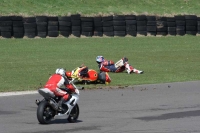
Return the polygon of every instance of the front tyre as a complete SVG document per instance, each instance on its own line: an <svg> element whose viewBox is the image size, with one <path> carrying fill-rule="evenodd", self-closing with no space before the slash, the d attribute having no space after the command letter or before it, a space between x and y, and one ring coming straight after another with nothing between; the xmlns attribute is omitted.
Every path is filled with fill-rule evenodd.
<svg viewBox="0 0 200 133"><path fill-rule="evenodd" d="M39 105L37 109L37 117L38 121L42 124L48 124L55 115L55 112L52 108L47 101L42 101Z"/></svg>
<svg viewBox="0 0 200 133"><path fill-rule="evenodd" d="M72 110L67 120L71 123L75 123L77 120L79 116L79 107L77 103Z"/></svg>

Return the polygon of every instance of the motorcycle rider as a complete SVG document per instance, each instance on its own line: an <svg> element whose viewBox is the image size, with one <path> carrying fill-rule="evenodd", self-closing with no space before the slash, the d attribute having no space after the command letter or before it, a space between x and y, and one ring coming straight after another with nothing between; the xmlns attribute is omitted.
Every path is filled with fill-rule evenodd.
<svg viewBox="0 0 200 133"><path fill-rule="evenodd" d="M101 56L97 56L96 59L97 64L98 62L98 66L100 70L100 71L109 72L114 72L116 73L121 72L125 70L127 70L128 75L129 74L134 73L139 74L143 74L144 72L135 68L132 67L128 62L128 58L124 57L117 62L115 63L111 60L107 60L103 58L105 57Z"/></svg>
<svg viewBox="0 0 200 133"><path fill-rule="evenodd" d="M67 88L72 92L75 92L75 89L73 85L68 83L70 82L68 80L66 77L66 71L62 68L57 68L55 72L56 73L51 76L50 77L46 83L44 87L44 88L48 88L51 91L57 96L58 96L62 97L60 101L58 103L58 108L61 112L63 110L62 108L62 104L69 100L71 98L70 94L67 93L67 92L60 89L63 85Z"/></svg>

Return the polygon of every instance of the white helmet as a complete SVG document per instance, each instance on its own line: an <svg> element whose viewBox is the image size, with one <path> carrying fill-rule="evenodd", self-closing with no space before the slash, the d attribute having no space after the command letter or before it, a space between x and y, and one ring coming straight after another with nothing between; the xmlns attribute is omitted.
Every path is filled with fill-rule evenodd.
<svg viewBox="0 0 200 133"><path fill-rule="evenodd" d="M56 74L60 74L61 76L65 76L65 70L62 68L57 68L55 72Z"/></svg>

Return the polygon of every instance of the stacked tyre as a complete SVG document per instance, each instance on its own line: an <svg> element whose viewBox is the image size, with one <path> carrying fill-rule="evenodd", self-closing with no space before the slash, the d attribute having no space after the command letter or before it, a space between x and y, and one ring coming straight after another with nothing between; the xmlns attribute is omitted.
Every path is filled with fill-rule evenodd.
<svg viewBox="0 0 200 133"><path fill-rule="evenodd" d="M92 35L102 37L103 35L103 28L102 17L100 16L95 17L93 18L94 22L94 34Z"/></svg>
<svg viewBox="0 0 200 133"><path fill-rule="evenodd" d="M64 36L65 37L69 37L69 36L71 33L71 17L69 16L60 16L62 17L58 17L59 27L60 35Z"/></svg>
<svg viewBox="0 0 200 133"><path fill-rule="evenodd" d="M157 32L157 26L156 17L154 16L146 16L147 20L147 35L154 36L156 36Z"/></svg>
<svg viewBox="0 0 200 133"><path fill-rule="evenodd" d="M0 17L0 28L1 34L0 35L5 38L11 38L12 36L12 17L10 16L4 16Z"/></svg>
<svg viewBox="0 0 200 133"><path fill-rule="evenodd" d="M181 36L185 35L185 16L180 15L176 15L178 16L175 16L176 24L176 35L180 35Z"/></svg>
<svg viewBox="0 0 200 133"><path fill-rule="evenodd" d="M13 37L16 38L23 38L24 36L24 27L23 20L22 16L13 16L12 18L12 22L13 26L12 24L13 30Z"/></svg>
<svg viewBox="0 0 200 133"><path fill-rule="evenodd" d="M58 25L58 17L54 16L50 17L49 15L48 20L48 36L51 37L58 37L59 36Z"/></svg>
<svg viewBox="0 0 200 133"><path fill-rule="evenodd" d="M168 33L167 21L167 17L156 17L157 25L157 34L156 35L166 36Z"/></svg>
<svg viewBox="0 0 200 133"><path fill-rule="evenodd" d="M136 17L137 23L137 35L141 35L146 36L147 34L147 26L146 15L140 15Z"/></svg>
<svg viewBox="0 0 200 133"><path fill-rule="evenodd" d="M94 21L93 17L81 17L81 35L88 37L92 37L93 35L93 31Z"/></svg>
<svg viewBox="0 0 200 133"><path fill-rule="evenodd" d="M113 21L113 16L104 16L102 17L103 27L103 33L105 36L112 37L114 36Z"/></svg>
<svg viewBox="0 0 200 133"><path fill-rule="evenodd" d="M168 31L168 35L170 35L175 36L176 34L176 22L174 17L167 17L167 21Z"/></svg>
<svg viewBox="0 0 200 133"><path fill-rule="evenodd" d="M200 34L200 17L197 17L197 34Z"/></svg>
<svg viewBox="0 0 200 133"><path fill-rule="evenodd" d="M36 16L37 31L37 36L42 38L46 38L47 34L47 28L48 24L46 23L48 23L47 16Z"/></svg>
<svg viewBox="0 0 200 133"><path fill-rule="evenodd" d="M136 16L134 15L125 15L126 30L126 35L135 36L137 35L137 30L136 26L137 26Z"/></svg>
<svg viewBox="0 0 200 133"><path fill-rule="evenodd" d="M196 35L197 33L197 16L195 15L185 15L186 27L186 34L192 35Z"/></svg>
<svg viewBox="0 0 200 133"><path fill-rule="evenodd" d="M113 21L114 35L115 36L123 37L126 36L126 27L125 16L123 15L117 15L119 16L115 15L117 16L113 16Z"/></svg>
<svg viewBox="0 0 200 133"><path fill-rule="evenodd" d="M81 23L80 14L74 14L76 15L71 15L71 19L72 31L72 35L76 37L80 37L81 33Z"/></svg>
<svg viewBox="0 0 200 133"><path fill-rule="evenodd" d="M29 38L35 38L36 34L36 18L34 17L25 17L23 18L24 26L24 36L25 36Z"/></svg>

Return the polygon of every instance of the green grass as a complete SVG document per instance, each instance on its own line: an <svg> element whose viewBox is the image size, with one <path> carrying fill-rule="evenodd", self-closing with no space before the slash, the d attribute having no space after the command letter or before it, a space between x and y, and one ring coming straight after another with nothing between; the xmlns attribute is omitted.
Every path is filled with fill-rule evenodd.
<svg viewBox="0 0 200 133"><path fill-rule="evenodd" d="M63 15L67 15L79 13L83 15L100 15L121 14L140 14L159 15L163 15L186 14L193 14L200 15L199 9L200 5L200 4L199 0L0 0L0 14L3 15L20 15L24 16L45 15L57 15L55 16Z"/></svg>
<svg viewBox="0 0 200 133"><path fill-rule="evenodd" d="M95 60L97 55L103 55L105 58L117 61L124 56L129 57L129 63L136 68L146 71L143 75L120 73L110 73L112 80L110 86L123 85L121 86L130 85L160 83L184 81L189 81L200 80L200 75L199 71L200 65L200 38L197 36L177 36L175 37L130 37L120 38L116 37L110 38L59 38L33 39L1 39L0 42L0 85L0 91L33 90L43 86L49 77L54 72L56 68L61 67L71 70L80 65L84 64L93 69L98 70Z"/></svg>

